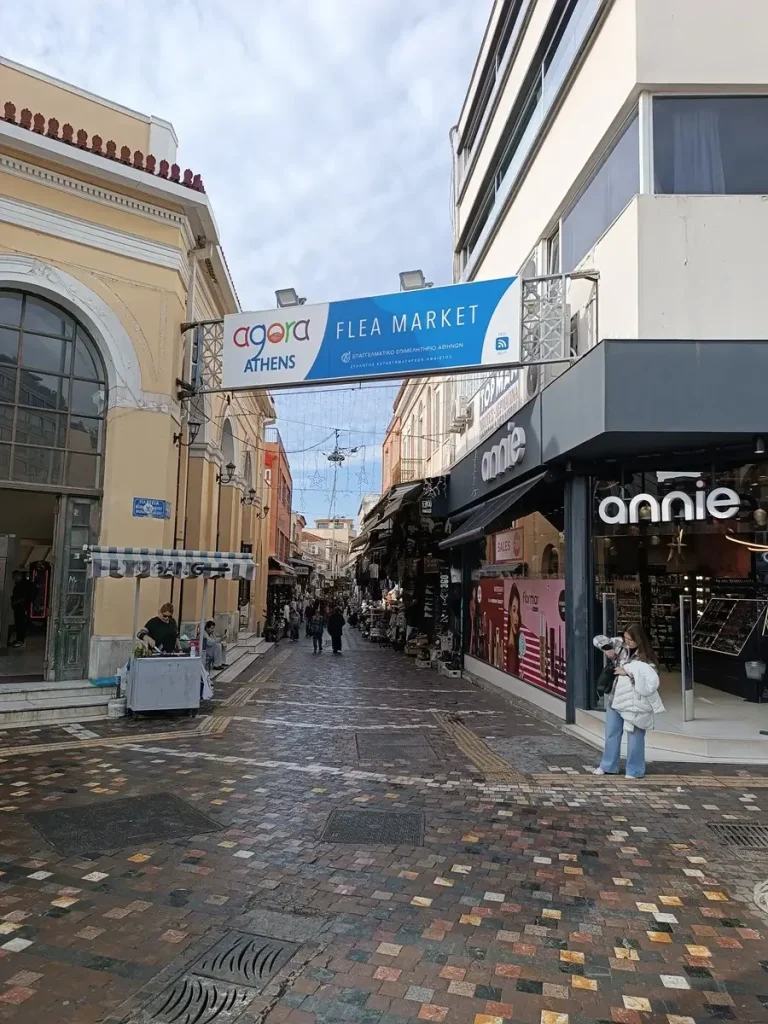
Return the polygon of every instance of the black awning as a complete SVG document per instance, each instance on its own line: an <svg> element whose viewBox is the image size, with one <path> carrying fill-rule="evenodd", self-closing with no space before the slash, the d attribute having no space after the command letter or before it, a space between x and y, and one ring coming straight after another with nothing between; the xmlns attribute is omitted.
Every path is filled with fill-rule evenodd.
<svg viewBox="0 0 768 1024"><path fill-rule="evenodd" d="M405 503L409 501L416 500L417 493L421 493L424 483L420 481L412 484L399 485L393 490L381 516L381 523L393 516L401 507Z"/></svg>
<svg viewBox="0 0 768 1024"><path fill-rule="evenodd" d="M488 500L478 507L464 523L439 544L440 549L448 549L480 539L485 535L487 528L504 514L508 512L527 494L543 480L546 475L545 471L496 497Z"/></svg>

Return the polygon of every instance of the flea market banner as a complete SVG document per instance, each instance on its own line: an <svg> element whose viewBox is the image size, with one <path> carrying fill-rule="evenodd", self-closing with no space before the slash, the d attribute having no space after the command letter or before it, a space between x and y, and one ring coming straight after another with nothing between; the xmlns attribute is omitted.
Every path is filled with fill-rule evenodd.
<svg viewBox="0 0 768 1024"><path fill-rule="evenodd" d="M441 373L487 366L514 364L520 362L520 301L519 280L513 277L313 305L306 305L224 316L222 387L227 390L261 387L284 387L304 383L347 381Z"/></svg>

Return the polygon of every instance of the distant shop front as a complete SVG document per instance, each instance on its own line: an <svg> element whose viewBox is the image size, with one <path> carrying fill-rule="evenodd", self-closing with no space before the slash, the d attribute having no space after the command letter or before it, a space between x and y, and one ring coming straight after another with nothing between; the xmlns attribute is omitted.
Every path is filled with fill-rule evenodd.
<svg viewBox="0 0 768 1024"><path fill-rule="evenodd" d="M599 708L594 685L600 663L590 638L605 628L614 634L637 620L645 624L657 652L669 721L683 720L681 672L686 641L692 651L695 686L725 716L738 716L742 703L763 701L764 681L754 676L768 660L768 434L763 383L768 377L768 342L607 341L599 345L528 402L452 470L449 497L449 534L440 546L462 553L465 669L548 708L570 722ZM680 598L690 599L691 630L681 633Z"/></svg>

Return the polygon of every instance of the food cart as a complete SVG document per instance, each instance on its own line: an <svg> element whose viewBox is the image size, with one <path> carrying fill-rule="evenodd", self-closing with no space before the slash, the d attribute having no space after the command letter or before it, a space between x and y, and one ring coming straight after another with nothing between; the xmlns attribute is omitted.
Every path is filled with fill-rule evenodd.
<svg viewBox="0 0 768 1024"><path fill-rule="evenodd" d="M203 687L207 679L201 647L206 618L205 609L209 579L253 580L257 566L250 554L230 552L90 546L86 548L90 575L94 578L134 579L135 587L132 639L134 646L140 626L139 617L141 581L148 578L194 580L202 580L199 639L191 644L191 653L166 655L156 654L146 657L132 655L128 663L125 694L127 710L132 712L176 710L186 710L193 713L199 708Z"/></svg>

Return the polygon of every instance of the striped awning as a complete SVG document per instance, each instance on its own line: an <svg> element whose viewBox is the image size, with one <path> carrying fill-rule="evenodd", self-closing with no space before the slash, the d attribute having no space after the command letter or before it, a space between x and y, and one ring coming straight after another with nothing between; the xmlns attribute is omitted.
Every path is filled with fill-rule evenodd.
<svg viewBox="0 0 768 1024"><path fill-rule="evenodd" d="M90 575L94 578L172 578L189 579L204 578L215 579L254 580L257 565L251 555L240 552L231 552L101 546L88 546L84 549L87 553Z"/></svg>

